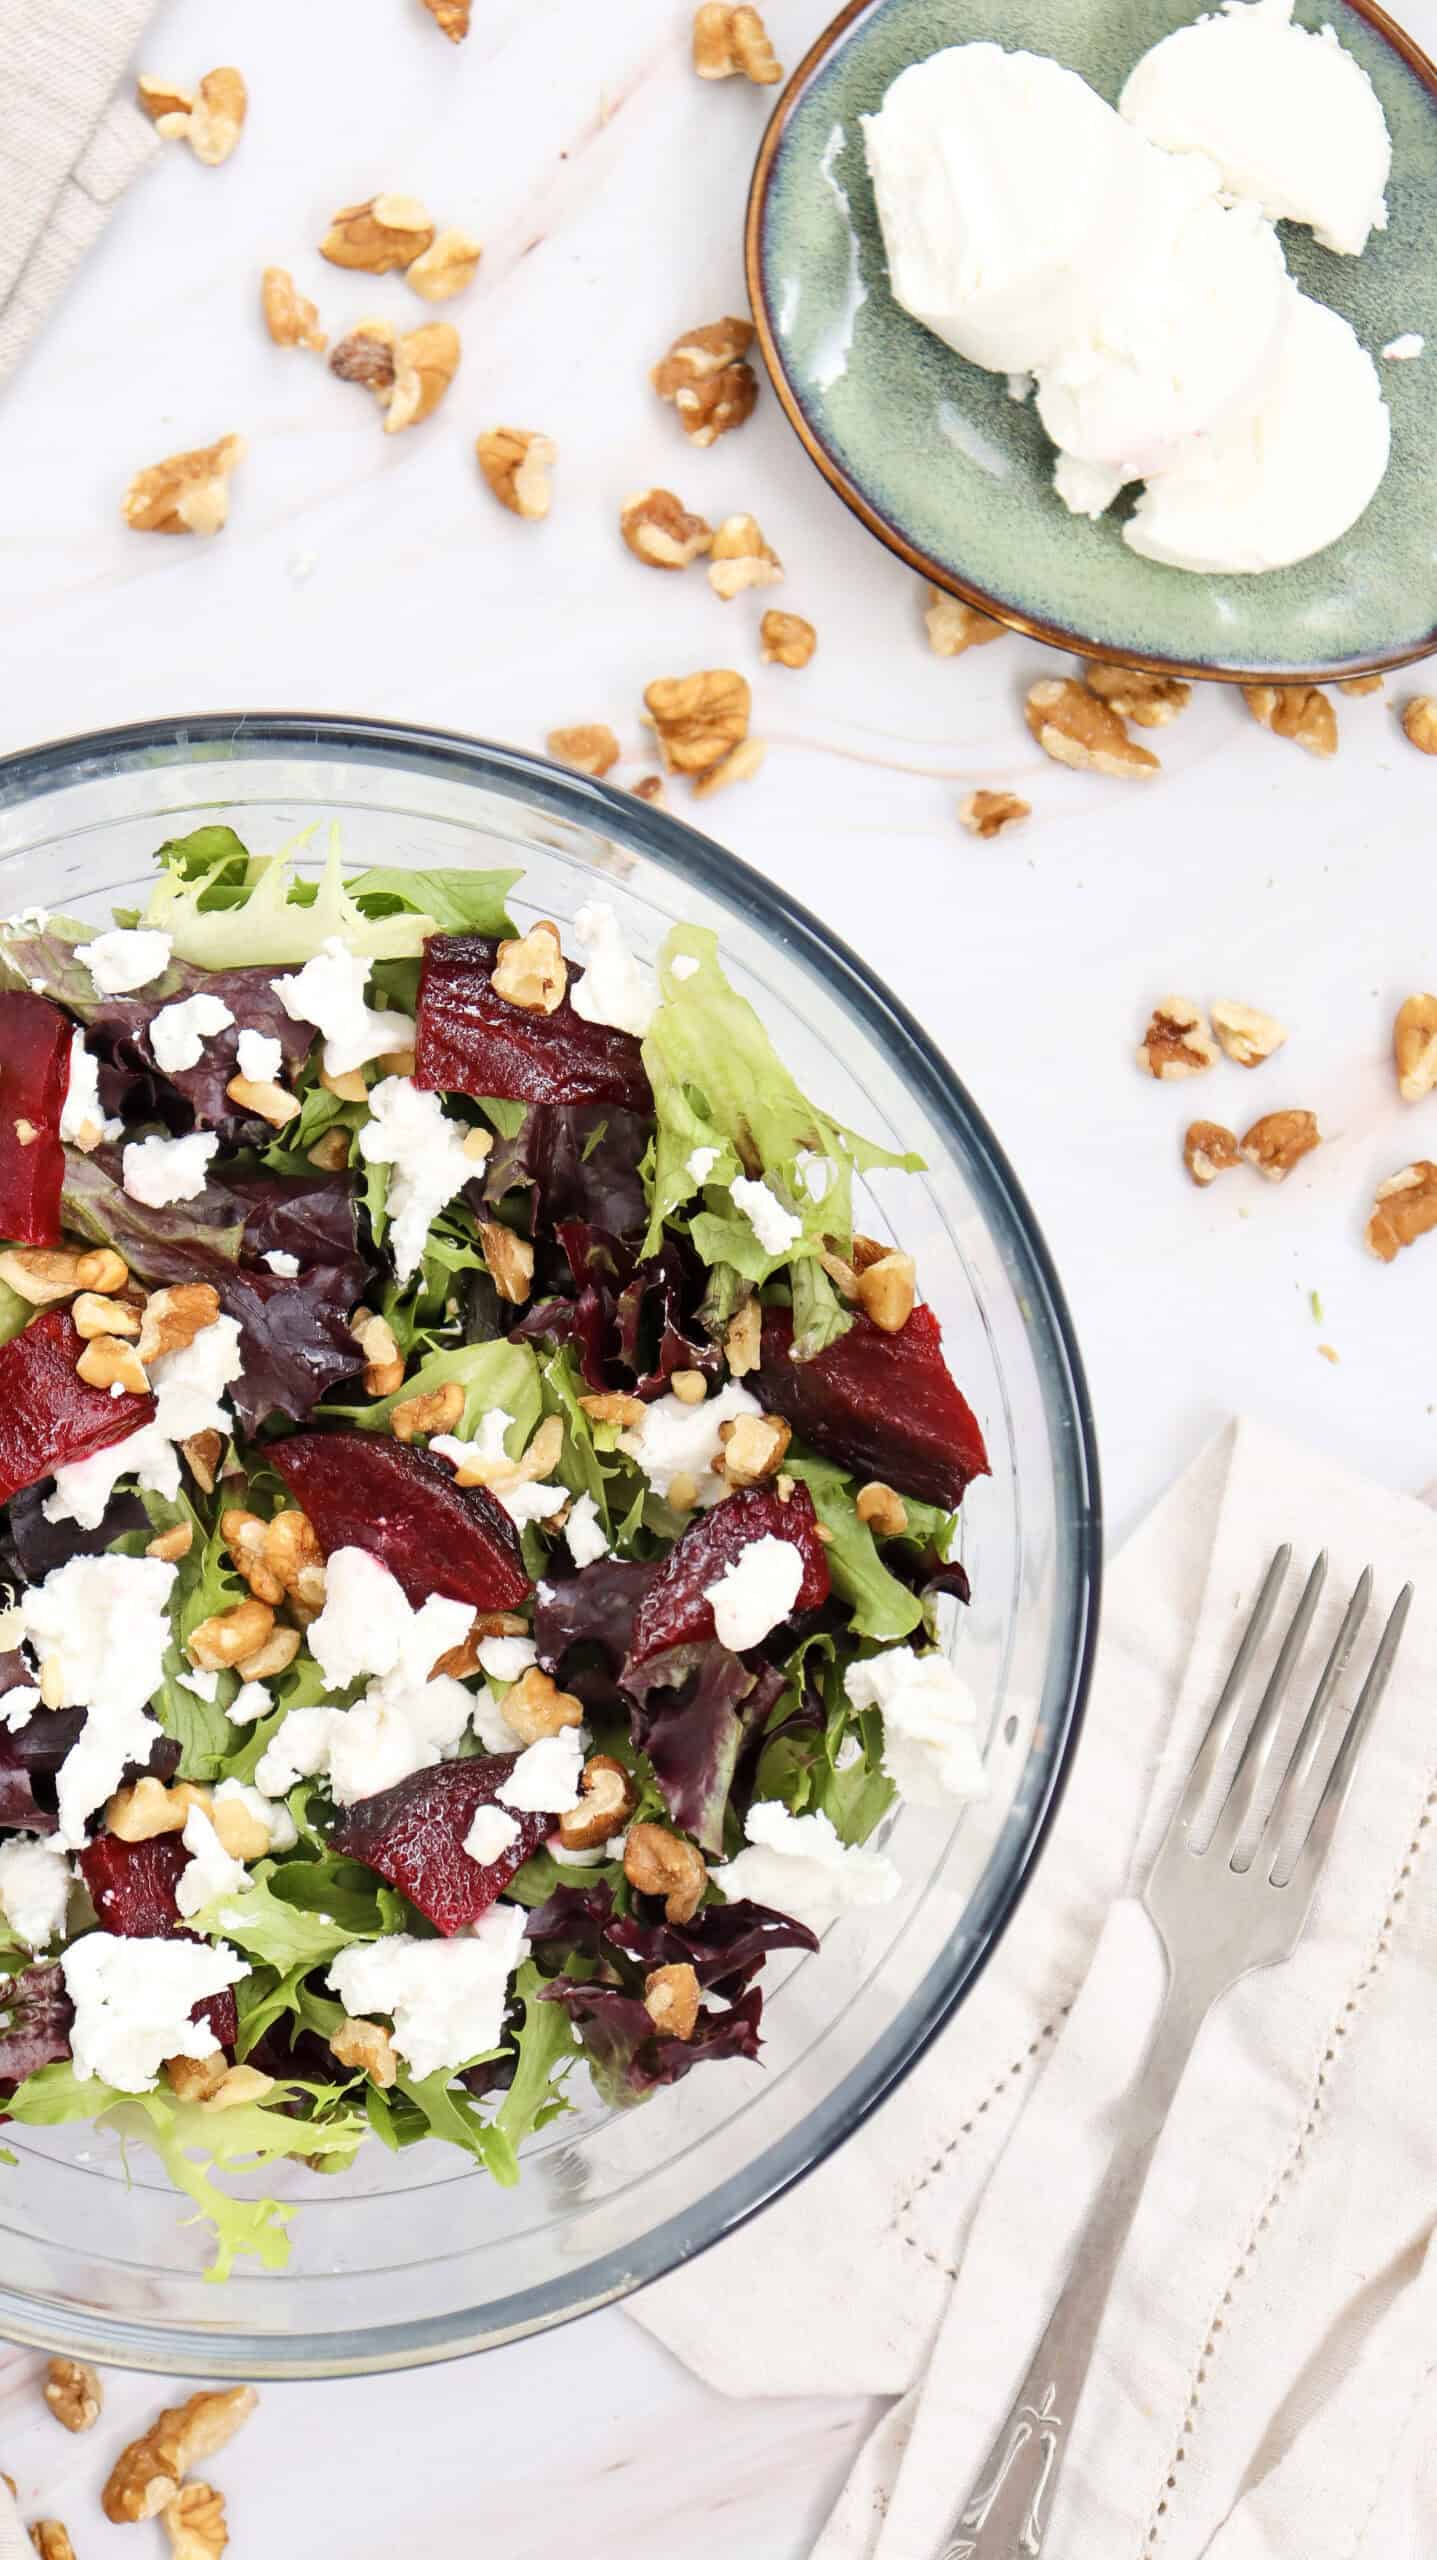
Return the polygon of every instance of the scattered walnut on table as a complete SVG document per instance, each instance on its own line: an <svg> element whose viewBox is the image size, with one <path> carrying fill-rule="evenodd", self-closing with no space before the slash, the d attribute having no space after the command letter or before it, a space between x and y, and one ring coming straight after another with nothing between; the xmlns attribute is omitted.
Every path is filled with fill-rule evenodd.
<svg viewBox="0 0 1437 2560"><path fill-rule="evenodd" d="M1285 1027L1269 1015L1234 1001L1219 999L1211 1008L1212 1027L1223 1050L1229 1059L1247 1069L1254 1069L1277 1052L1286 1042L1288 1035Z"/></svg>
<svg viewBox="0 0 1437 2560"><path fill-rule="evenodd" d="M459 334L450 323L431 323L399 336L394 353L394 383L386 398L385 434L397 434L431 417L447 394L459 369L462 349Z"/></svg>
<svg viewBox="0 0 1437 2560"><path fill-rule="evenodd" d="M1024 713L1031 733L1047 755L1075 770L1092 770L1117 778L1147 778L1160 770L1159 759L1130 738L1118 712L1074 679L1043 679L1028 689Z"/></svg>
<svg viewBox="0 0 1437 2560"><path fill-rule="evenodd" d="M959 805L959 821L967 831L984 840L991 840L1010 825L1018 823L1031 815L1031 804L1011 793L979 789L969 794Z"/></svg>
<svg viewBox="0 0 1437 2560"><path fill-rule="evenodd" d="M759 10L749 5L727 5L725 0L706 0L695 12L692 34L692 66L702 79L723 79L740 73L755 85L774 85L783 76Z"/></svg>
<svg viewBox="0 0 1437 2560"><path fill-rule="evenodd" d="M1136 1056L1140 1068L1158 1080L1177 1080L1206 1071L1215 1064L1218 1052L1198 1007L1187 999L1172 995L1157 1002Z"/></svg>
<svg viewBox="0 0 1437 2560"><path fill-rule="evenodd" d="M657 2033L687 2042L692 2038L700 2010L700 1984L693 1964L681 1962L658 1967L645 1976L644 2005Z"/></svg>
<svg viewBox="0 0 1437 2560"><path fill-rule="evenodd" d="M103 2402L103 2392L99 2375L93 2366L70 2358L52 2357L47 2366L43 2390L44 2399L53 2416L71 2433L87 2432L97 2422Z"/></svg>
<svg viewBox="0 0 1437 2560"><path fill-rule="evenodd" d="M455 45L464 41L470 30L471 0L422 0L422 5L434 19L443 34Z"/></svg>
<svg viewBox="0 0 1437 2560"><path fill-rule="evenodd" d="M1329 757L1337 752L1338 734L1335 709L1329 697L1314 686L1244 685L1240 690L1254 719L1278 736L1298 744L1319 757Z"/></svg>
<svg viewBox="0 0 1437 2560"><path fill-rule="evenodd" d="M393 388L396 370L397 333L385 319L375 318L360 321L337 342L329 357L329 368L339 379L359 384L382 399Z"/></svg>
<svg viewBox="0 0 1437 2560"><path fill-rule="evenodd" d="M227 2444L257 2406L257 2393L244 2385L224 2392L201 2392L179 2406L162 2410L145 2434L124 2449L113 2468L101 2496L106 2518L116 2524L140 2521L159 2513L171 2504L188 2471Z"/></svg>
<svg viewBox="0 0 1437 2560"><path fill-rule="evenodd" d="M482 257L482 244L459 227L450 227L438 232L428 248L405 269L405 281L420 298L430 303L445 302L467 289L473 280Z"/></svg>
<svg viewBox="0 0 1437 2560"><path fill-rule="evenodd" d="M700 776L714 769L747 738L752 696L746 678L731 669L716 669L678 678L657 679L645 689L644 700L650 725L654 728L668 769Z"/></svg>
<svg viewBox="0 0 1437 2560"><path fill-rule="evenodd" d="M246 451L244 437L230 433L207 447L180 452L136 473L125 490L121 508L127 523L134 530L167 534L217 534L227 522L231 475Z"/></svg>
<svg viewBox="0 0 1437 2560"><path fill-rule="evenodd" d="M557 926L549 919L539 920L524 936L500 942L491 981L495 993L512 1006L531 1012L554 1013L563 1001L567 985L567 967Z"/></svg>
<svg viewBox="0 0 1437 2560"><path fill-rule="evenodd" d="M625 1876L639 1893L664 1896L665 1915L672 1926L683 1926L693 1918L707 1886L707 1869L701 1853L689 1841L653 1823L638 1823L629 1830L623 1861Z"/></svg>
<svg viewBox="0 0 1437 2560"><path fill-rule="evenodd" d="M1366 1241L1370 1250L1386 1263L1391 1263L1399 1252L1437 1225L1437 1165L1428 1160L1417 1160L1378 1186L1374 1199L1374 1208L1366 1229Z"/></svg>
<svg viewBox="0 0 1437 2560"><path fill-rule="evenodd" d="M1437 997L1424 993L1411 995L1400 1007L1394 1023L1393 1044L1400 1096L1409 1103L1421 1100L1437 1086Z"/></svg>
<svg viewBox="0 0 1437 2560"><path fill-rule="evenodd" d="M505 427L485 431L478 437L475 450L480 470L491 491L504 507L524 519L538 522L549 515L552 495L548 476L557 460L557 445L545 435Z"/></svg>
<svg viewBox="0 0 1437 2560"><path fill-rule="evenodd" d="M1347 696L1363 697L1382 693L1384 680L1381 674L1374 673L1340 680L1337 689Z"/></svg>
<svg viewBox="0 0 1437 2560"><path fill-rule="evenodd" d="M1243 1136L1239 1149L1242 1159L1274 1183L1284 1181L1302 1159L1320 1144L1320 1134L1315 1115L1306 1110L1285 1110L1262 1116Z"/></svg>
<svg viewBox="0 0 1437 2560"><path fill-rule="evenodd" d="M302 347L318 352L325 351L329 339L319 325L317 305L300 294L289 271L277 264L264 268L261 279L261 304L266 327L272 342L283 347Z"/></svg>
<svg viewBox="0 0 1437 2560"><path fill-rule="evenodd" d="M728 601L751 588L770 585L783 581L783 565L764 537L756 519L750 513L727 517L714 532L710 563L707 574L710 585L721 600Z"/></svg>
<svg viewBox="0 0 1437 2560"><path fill-rule="evenodd" d="M1224 1126L1211 1121L1199 1120L1189 1125L1183 1140L1183 1162L1190 1177L1197 1187L1206 1187L1221 1173L1236 1167L1241 1160L1236 1135Z"/></svg>
<svg viewBox="0 0 1437 2560"><path fill-rule="evenodd" d="M1410 698L1404 706L1401 717L1402 729L1410 743L1425 755L1437 755L1437 695L1421 694Z"/></svg>
<svg viewBox="0 0 1437 2560"><path fill-rule="evenodd" d="M650 381L660 398L674 405L689 441L706 449L721 435L740 427L751 416L757 399L757 378L746 359L754 334L752 322L730 315L676 340L665 357L651 370Z"/></svg>
<svg viewBox="0 0 1437 2560"><path fill-rule="evenodd" d="M752 779L766 759L767 747L762 741L749 737L718 763L696 778L692 787L696 798L707 797L737 782Z"/></svg>
<svg viewBox="0 0 1437 2560"><path fill-rule="evenodd" d="M761 661L766 664L778 664L796 671L808 665L817 650L817 633L812 623L795 614L771 608L764 613L759 628Z"/></svg>
<svg viewBox="0 0 1437 2560"><path fill-rule="evenodd" d="M193 93L157 76L141 73L136 80L136 100L144 112L157 127L163 117L175 115L187 117L194 103Z"/></svg>
<svg viewBox="0 0 1437 2560"><path fill-rule="evenodd" d="M619 762L621 750L615 733L607 724L593 723L552 730L545 739L548 752L557 760L575 770L600 779Z"/></svg>
<svg viewBox="0 0 1437 2560"><path fill-rule="evenodd" d="M624 499L620 513L620 528L625 545L646 565L667 571L682 570L713 548L713 529L705 519L686 510L674 492L661 488L651 488Z"/></svg>
<svg viewBox="0 0 1437 2560"><path fill-rule="evenodd" d="M924 617L931 652L942 657L953 657L965 653L969 648L983 646L1011 635L1009 626L964 601L930 584L927 589Z"/></svg>
<svg viewBox="0 0 1437 2560"><path fill-rule="evenodd" d="M248 96L244 77L235 66L220 66L203 76L195 96L143 74L137 82L137 99L164 138L186 140L197 159L207 166L218 166L230 156L240 137L247 116Z"/></svg>
<svg viewBox="0 0 1437 2560"><path fill-rule="evenodd" d="M1083 679L1089 691L1108 703L1120 717L1146 729L1168 725L1191 701L1192 685L1177 678L1125 667L1091 663L1085 665Z"/></svg>
<svg viewBox="0 0 1437 2560"><path fill-rule="evenodd" d="M30 2541L40 2560L76 2560L73 2543L66 2527L56 2519L47 2518L34 2521L28 2528Z"/></svg>
<svg viewBox="0 0 1437 2560"><path fill-rule="evenodd" d="M319 248L325 260L340 267L380 275L411 266L433 243L436 229L424 206L417 199L395 193L384 193L337 211Z"/></svg>
<svg viewBox="0 0 1437 2560"><path fill-rule="evenodd" d="M191 2481L182 2486L173 2500L160 2513L171 2548L171 2560L221 2560L229 2541L224 2498L218 2490L200 2481Z"/></svg>

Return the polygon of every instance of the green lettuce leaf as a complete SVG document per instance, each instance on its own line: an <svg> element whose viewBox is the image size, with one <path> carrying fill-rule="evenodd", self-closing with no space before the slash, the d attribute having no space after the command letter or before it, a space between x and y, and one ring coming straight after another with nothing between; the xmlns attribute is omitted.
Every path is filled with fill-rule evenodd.
<svg viewBox="0 0 1437 2560"><path fill-rule="evenodd" d="M431 1353L412 1370L396 1394L370 1404L352 1408L326 1406L325 1412L367 1431L386 1431L395 1404L457 1381L466 1399L453 1436L475 1437L484 1414L496 1408L509 1412L516 1428L505 1435L511 1455L518 1455L542 1417L543 1402L537 1358L530 1345L498 1339Z"/></svg>
<svg viewBox="0 0 1437 2560"><path fill-rule="evenodd" d="M179 867L167 869L153 890L144 914L144 924L170 933L176 957L207 968L302 966L334 935L373 961L417 959L434 919L406 910L371 919L355 904L343 881L338 827L332 828L325 868L317 884L297 884L292 865L301 837L269 859L250 858L242 896L236 901L228 895L233 883L226 879L224 904L216 902L208 868L198 882L188 879Z"/></svg>
<svg viewBox="0 0 1437 2560"><path fill-rule="evenodd" d="M784 1460L785 1469L808 1487L821 1526L827 1533L827 1556L833 1587L851 1610L854 1633L883 1645L900 1641L922 1626L923 1614L919 1599L885 1567L869 1527L859 1519L855 1506L856 1479L832 1461L789 1453Z"/></svg>
<svg viewBox="0 0 1437 2560"><path fill-rule="evenodd" d="M22 1330L37 1310L18 1293L0 1281L0 1343L10 1340Z"/></svg>
<svg viewBox="0 0 1437 2560"><path fill-rule="evenodd" d="M555 2003L538 1998L543 1978L536 1963L529 1959L516 1971L513 1994L523 2002L524 2018L517 2037L518 2061L513 2082L504 2096L495 2119L495 2130L515 2155L528 2136L567 2109L559 2085L581 2050L580 2042L565 2012Z"/></svg>
<svg viewBox="0 0 1437 2560"><path fill-rule="evenodd" d="M414 869L386 867L367 870L349 881L349 893L364 915L372 920L403 913L425 916L440 931L511 937L516 929L504 904L509 892L522 877L522 870Z"/></svg>
<svg viewBox="0 0 1437 2560"><path fill-rule="evenodd" d="M399 1925L402 1907L397 1897L367 1870L328 1854L310 1863L297 1858L282 1866L265 1859L250 1870L254 1882L248 1891L218 1895L190 1924L199 1933L228 1942L280 1975L330 1962L349 1942L374 1938Z"/></svg>

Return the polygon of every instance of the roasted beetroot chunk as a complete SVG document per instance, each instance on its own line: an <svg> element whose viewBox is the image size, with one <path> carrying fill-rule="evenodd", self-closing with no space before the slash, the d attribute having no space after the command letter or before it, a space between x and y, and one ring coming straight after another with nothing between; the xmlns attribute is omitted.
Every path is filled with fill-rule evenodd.
<svg viewBox="0 0 1437 2560"><path fill-rule="evenodd" d="M818 1606L828 1596L831 1576L808 1489L799 1484L785 1503L776 1491L762 1488L737 1492L693 1520L666 1557L635 1612L628 1661L635 1667L676 1646L713 1640L716 1634L713 1605L704 1595L749 1544L769 1535L797 1546L805 1568L794 1611Z"/></svg>
<svg viewBox="0 0 1437 2560"><path fill-rule="evenodd" d="M876 1477L902 1494L949 1509L959 1504L970 1480L991 1472L979 1424L946 1367L938 1322L930 1308L920 1304L897 1334L882 1331L860 1315L846 1333L814 1358L799 1364L790 1357L793 1329L789 1311L772 1307L763 1313L761 1371L748 1382L766 1408L784 1416L810 1448L866 1477Z"/></svg>
<svg viewBox="0 0 1437 2560"><path fill-rule="evenodd" d="M129 1844L106 1832L102 1832L78 1854L77 1862L102 1926L109 1933L129 1937L195 1937L195 1933L181 1927L175 1896L177 1882L191 1855L178 1835L166 1834ZM222 2047L232 2048L237 2034L237 2011L233 1989L227 1988L196 2004L191 2016L208 2024Z"/></svg>
<svg viewBox="0 0 1437 2560"><path fill-rule="evenodd" d="M517 1764L518 1752L445 1763L413 1774L392 1787L345 1810L332 1836L331 1847L371 1868L399 1891L446 1937L477 1920L494 1903L527 1859L542 1847L557 1825L553 1814L515 1813L520 1835L496 1861L482 1866L463 1847L477 1810L492 1803Z"/></svg>
<svg viewBox="0 0 1437 2560"><path fill-rule="evenodd" d="M72 1024L56 1006L34 993L19 989L0 991L0 1235L16 1243L57 1246L61 1240L60 1210L65 1160L58 1129L68 1087Z"/></svg>
<svg viewBox="0 0 1437 2560"><path fill-rule="evenodd" d="M298 1504L310 1517L326 1555L346 1545L361 1548L384 1564L416 1607L432 1594L468 1602L477 1610L514 1610L530 1592L517 1532L501 1506L484 1488L459 1488L447 1463L396 1439L359 1432L304 1433L275 1444L269 1454Z"/></svg>
<svg viewBox="0 0 1437 2560"><path fill-rule="evenodd" d="M612 1027L590 1023L575 1013L568 992L554 1013L533 1012L514 1006L493 990L492 977L500 945L488 936L435 934L426 942L418 993L415 1083L421 1087L455 1093L551 1104L612 1103L633 1111L650 1111L652 1098L637 1039ZM570 969L570 986L584 973Z"/></svg>
<svg viewBox="0 0 1437 2560"><path fill-rule="evenodd" d="M0 1503L53 1473L57 1466L78 1461L131 1435L154 1418L154 1398L129 1394L116 1397L79 1379L75 1364L86 1348L66 1307L47 1309L0 1349Z"/></svg>

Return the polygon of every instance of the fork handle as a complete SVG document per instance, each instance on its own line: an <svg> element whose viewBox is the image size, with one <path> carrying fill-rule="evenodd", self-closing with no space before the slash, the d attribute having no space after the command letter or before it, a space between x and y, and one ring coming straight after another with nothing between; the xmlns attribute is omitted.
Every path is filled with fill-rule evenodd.
<svg viewBox="0 0 1437 2560"><path fill-rule="evenodd" d="M970 2491L933 2560L1041 2560L1056 2482L1117 2266L1144 2188L1154 2150L1209 2003L1194 2007L1175 1999L1169 1987L1139 2079L1124 2105L1110 2167L1077 2241L1066 2283L1012 2404Z"/></svg>

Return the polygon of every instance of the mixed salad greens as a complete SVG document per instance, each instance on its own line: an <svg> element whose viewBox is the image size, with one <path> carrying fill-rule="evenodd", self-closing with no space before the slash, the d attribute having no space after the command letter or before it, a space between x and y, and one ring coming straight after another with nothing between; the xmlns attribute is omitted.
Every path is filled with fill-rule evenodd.
<svg viewBox="0 0 1437 2560"><path fill-rule="evenodd" d="M284 2263L286 2208L225 2182L288 2158L343 2171L369 2135L394 2150L435 2137L510 2182L522 2140L562 2112L580 2061L606 2101L631 2104L704 2062L759 2053L763 1964L899 1882L869 1838L896 1794L942 1805L982 1791L972 1703L935 1636L940 1594L966 1600L955 1509L987 1458L906 1255L853 1234L854 1175L915 1164L855 1137L801 1094L701 928L675 928L649 981L602 903L520 934L505 909L516 872L372 870L345 880L336 839L317 881L213 824L161 847L150 903L104 930L32 910L0 927L0 1450L5 1605L0 1640L0 2106L20 2125L100 2119L150 2142L216 2233L215 2275L242 2254Z"/></svg>

